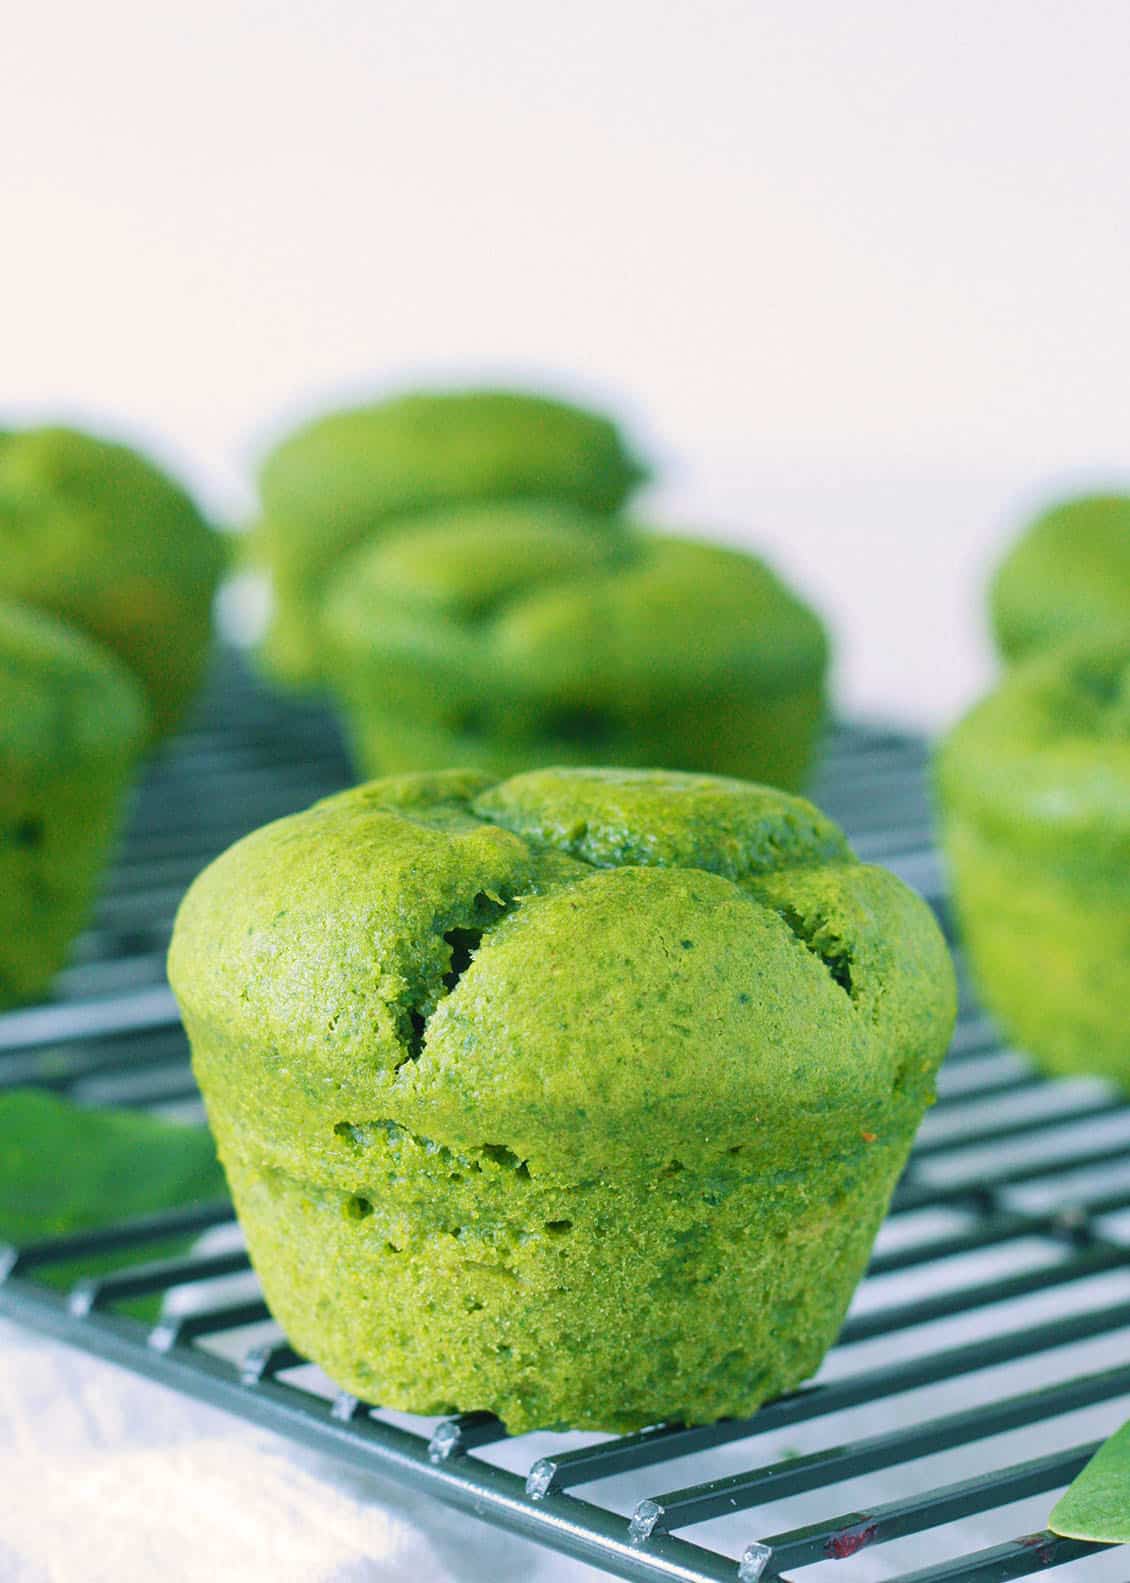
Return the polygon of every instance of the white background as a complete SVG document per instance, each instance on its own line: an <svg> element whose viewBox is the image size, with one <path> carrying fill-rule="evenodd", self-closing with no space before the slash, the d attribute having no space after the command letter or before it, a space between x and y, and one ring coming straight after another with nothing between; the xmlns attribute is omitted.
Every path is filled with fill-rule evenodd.
<svg viewBox="0 0 1130 1583"><path fill-rule="evenodd" d="M849 704L944 720L988 675L979 601L985 569L1033 501L1076 481L1125 479L1130 463L1130 107L1130 6L1122 0L859 0L570 0L569 6L469 0L103 0L96 6L41 0L6 15L0 64L0 412L11 418L63 412L144 436L187 469L217 511L246 511L250 460L281 424L331 398L427 378L527 377L613 404L663 463L666 488L654 509L765 547L818 599L840 633L842 693Z"/></svg>

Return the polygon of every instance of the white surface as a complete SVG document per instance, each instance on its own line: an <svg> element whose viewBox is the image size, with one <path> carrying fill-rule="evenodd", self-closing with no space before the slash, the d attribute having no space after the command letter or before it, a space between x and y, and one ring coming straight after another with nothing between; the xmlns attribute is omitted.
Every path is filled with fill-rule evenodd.
<svg viewBox="0 0 1130 1583"><path fill-rule="evenodd" d="M226 1583L514 1583L578 1583L599 1577L589 1568L558 1563L533 1547L458 1516L434 1502L289 1448L276 1438L85 1355L45 1342L0 1319L0 1579L7 1583Z"/></svg>

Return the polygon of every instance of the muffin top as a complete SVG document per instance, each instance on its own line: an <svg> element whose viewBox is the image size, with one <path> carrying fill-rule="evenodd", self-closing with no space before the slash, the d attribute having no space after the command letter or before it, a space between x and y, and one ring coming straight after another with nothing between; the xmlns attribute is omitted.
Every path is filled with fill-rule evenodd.
<svg viewBox="0 0 1130 1583"><path fill-rule="evenodd" d="M0 602L0 765L20 766L94 761L103 756L113 759L140 749L149 729L149 713L140 686L113 655L53 617L22 607Z"/></svg>
<svg viewBox="0 0 1130 1583"><path fill-rule="evenodd" d="M504 390L477 390L409 394L323 416L299 429L266 457L259 474L263 514L252 535L251 550L296 586L315 589L327 570L344 552L394 519L456 503L490 499L552 498L573 503L607 519L647 475L610 420L563 402Z"/></svg>
<svg viewBox="0 0 1130 1583"><path fill-rule="evenodd" d="M229 850L196 880L178 913L169 973L197 1047L222 1048L226 1076L210 1072L210 1095L224 1088L224 1119L267 1146L296 1137L314 1158L344 1132L404 1128L425 1147L506 1160L536 1176L574 1182L609 1174L697 1165L743 1150L752 1168L791 1171L914 1128L955 1015L953 976L944 944L927 906L887 872L859 864L836 827L806 801L738 780L663 772L546 769L499 783L463 770L374 781L258 831Z"/></svg>
<svg viewBox="0 0 1130 1583"><path fill-rule="evenodd" d="M544 497L566 499L601 514L615 511L646 474L610 420L567 403L538 396L494 389L409 394L324 415L298 429L266 456L259 473L260 491L265 511L301 536L304 525L320 537L327 557L358 533L369 531L383 519L459 501L489 498Z"/></svg>
<svg viewBox="0 0 1130 1583"><path fill-rule="evenodd" d="M1116 631L1130 631L1130 497L1110 494L1082 497L1059 504L1042 515L1015 544L997 570L991 589L991 612L998 642L1006 657L1017 658L1070 637L1108 627Z"/></svg>
<svg viewBox="0 0 1130 1583"><path fill-rule="evenodd" d="M124 446L67 428L41 428L0 436L0 597L24 601L70 620L120 656L148 689L155 725L164 730L178 715L197 677L197 651L208 641L211 601L224 559L223 545L182 489L146 459Z"/></svg>
<svg viewBox="0 0 1130 1583"><path fill-rule="evenodd" d="M952 732L938 753L938 779L943 802L993 838L1036 857L1046 866L1088 867L1096 877L1123 884L1130 855L1130 635L1076 638L1014 666L998 685Z"/></svg>
<svg viewBox="0 0 1130 1583"><path fill-rule="evenodd" d="M343 560L327 593L324 626L327 645L349 666L361 659L437 667L473 701L494 690L614 708L624 694L666 697L697 692L719 676L746 676L759 691L769 692L819 678L826 664L827 646L822 625L765 564L748 554L709 543L630 531L610 537L592 515L542 502L461 508L402 525Z"/></svg>

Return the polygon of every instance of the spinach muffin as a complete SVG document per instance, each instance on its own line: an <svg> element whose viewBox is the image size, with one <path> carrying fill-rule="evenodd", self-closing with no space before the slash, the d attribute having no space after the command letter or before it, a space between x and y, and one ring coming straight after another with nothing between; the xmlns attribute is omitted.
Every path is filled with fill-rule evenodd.
<svg viewBox="0 0 1130 1583"><path fill-rule="evenodd" d="M794 788L803 782L824 717L827 643L820 621L762 562L742 552L706 543L627 530L611 537L598 520L570 508L540 504L462 508L402 526L343 562L327 597L324 625L328 675L347 713L358 763L371 774L467 765L501 777L548 762L663 767L725 773Z"/></svg>
<svg viewBox="0 0 1130 1583"><path fill-rule="evenodd" d="M44 989L63 962L70 943L83 924L117 823L121 802L150 725L141 689L115 658L78 633L42 613L0 604L0 1007L28 999Z"/></svg>
<svg viewBox="0 0 1130 1583"><path fill-rule="evenodd" d="M153 464L128 447L57 426L0 435L0 598L32 605L63 618L115 653L135 675L147 693L153 735L163 736L178 723L202 678L210 645L212 600L225 557L220 537L210 529L187 494Z"/></svg>
<svg viewBox="0 0 1130 1583"><path fill-rule="evenodd" d="M253 531L250 554L270 572L275 610L263 655L268 668L282 679L298 683L315 679L321 667L318 628L321 597L326 576L344 553L406 515L464 502L540 498L560 500L582 507L614 527L612 516L647 474L609 419L545 397L494 390L415 393L323 416L299 429L266 457L259 476L263 515Z"/></svg>
<svg viewBox="0 0 1130 1583"><path fill-rule="evenodd" d="M550 768L499 783L467 770L376 780L260 830L226 852L191 887L178 916L169 963L221 1158L270 1307L296 1347L359 1398L422 1413L489 1408L516 1432L550 1424L626 1431L670 1416L694 1423L746 1412L810 1375L835 1337L925 1107L954 1021L955 989L947 951L928 907L887 872L859 864L837 828L805 801L740 781L675 773Z"/></svg>
<svg viewBox="0 0 1130 1583"><path fill-rule="evenodd" d="M1130 632L1130 496L1097 495L1068 500L1043 514L1017 542L1001 564L992 583L990 597L993 625L1000 652L1011 662L1064 640L1105 630L1113 633Z"/></svg>
<svg viewBox="0 0 1130 1583"><path fill-rule="evenodd" d="M957 726L939 752L938 779L945 842L961 930L980 992L1009 1035L1052 1073L1096 1073L1130 1085L1130 1029L1125 1010L1130 994L1130 638L1076 639L1020 664Z"/></svg>

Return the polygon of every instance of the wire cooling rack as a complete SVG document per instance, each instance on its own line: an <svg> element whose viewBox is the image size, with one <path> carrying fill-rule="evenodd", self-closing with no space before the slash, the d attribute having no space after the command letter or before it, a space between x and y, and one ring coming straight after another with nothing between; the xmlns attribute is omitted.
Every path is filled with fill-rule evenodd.
<svg viewBox="0 0 1130 1583"><path fill-rule="evenodd" d="M436 1422L366 1407L335 1389L289 1346L268 1316L226 1203L7 1250L0 1257L0 1313L362 1468L384 1472L462 1510L624 1578L646 1580L901 1579L901 1583L989 1583L1061 1568L1079 1580L1130 1577L1130 1553L1057 1538L1040 1527L1055 1495L1130 1411L1130 1105L1098 1081L1047 1083L1000 1041L967 992L936 1107L928 1117L844 1331L815 1382L743 1419L694 1429L666 1423L626 1437L539 1434L509 1439L496 1419L478 1412ZM49 1003L0 1016L0 1088L35 1083L84 1102L199 1113L184 1036L162 970L174 909L187 883L211 856L247 830L347 784L349 765L332 720L318 706L271 699L226 655L196 722L148 773L95 917ZM816 798L848 827L860 856L892 866L946 917L939 867L930 843L923 742L891 731L845 727L831 735ZM115 1253L135 1260L176 1233L200 1234L189 1257L113 1266ZM140 1294L164 1294L161 1320L150 1326L121 1309ZM47 1287L41 1276L64 1262L80 1270L68 1293Z"/></svg>

